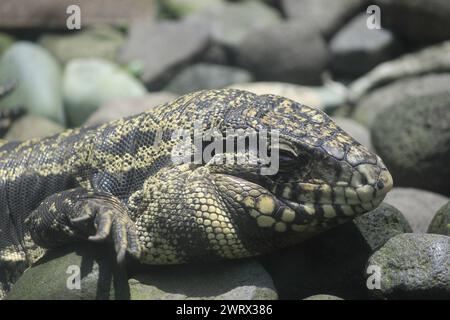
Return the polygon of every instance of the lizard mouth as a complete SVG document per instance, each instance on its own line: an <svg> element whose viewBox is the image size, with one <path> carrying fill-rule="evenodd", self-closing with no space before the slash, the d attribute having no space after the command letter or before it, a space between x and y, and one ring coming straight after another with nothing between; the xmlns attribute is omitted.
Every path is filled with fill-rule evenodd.
<svg viewBox="0 0 450 320"><path fill-rule="evenodd" d="M365 165L365 167L355 169L355 172L347 182L342 181L327 183L323 181L301 181L297 182L288 180L281 183L279 179L272 179L268 176L261 176L245 174L217 174L215 182L220 191L242 207L245 213L254 219L258 227L268 230L272 229L277 232L291 231L298 232L306 232L304 236L325 230L334 225L346 222L356 216L375 209L383 200L386 194L391 190L393 183L390 173L383 165ZM353 179L354 176L358 176L357 172L362 173L361 178Z"/></svg>
<svg viewBox="0 0 450 320"><path fill-rule="evenodd" d="M271 190L279 199L296 212L305 212L312 215L320 211L325 218L333 218L337 216L345 216L349 217L373 210L382 202L388 192L392 189L393 185L392 177L388 171L384 169L380 173L377 179L371 184L367 184L355 186L350 185L344 182L339 182L332 186L324 183L319 184L307 183L285 183L272 186Z"/></svg>

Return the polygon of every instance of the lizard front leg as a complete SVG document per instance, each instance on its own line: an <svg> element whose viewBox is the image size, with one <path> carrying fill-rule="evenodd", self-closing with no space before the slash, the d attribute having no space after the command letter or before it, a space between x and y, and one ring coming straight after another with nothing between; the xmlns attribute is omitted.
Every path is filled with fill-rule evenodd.
<svg viewBox="0 0 450 320"><path fill-rule="evenodd" d="M33 211L26 221L27 226L33 239L37 245L47 248L59 246L64 244L82 240L87 240L95 242L109 240L113 241L117 255L117 262L123 263L127 251L134 258L139 258L141 250L135 225L128 215L127 208L117 199L109 194L94 192L81 188L76 188L52 195L46 198L37 209Z"/></svg>

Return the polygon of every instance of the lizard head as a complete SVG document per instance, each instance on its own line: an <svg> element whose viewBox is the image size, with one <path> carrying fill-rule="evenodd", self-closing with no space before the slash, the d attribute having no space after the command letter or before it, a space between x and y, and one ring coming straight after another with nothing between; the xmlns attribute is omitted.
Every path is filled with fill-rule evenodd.
<svg viewBox="0 0 450 320"><path fill-rule="evenodd" d="M209 164L214 182L225 201L236 225L235 230L242 233L239 238L246 242L245 247L250 250L262 250L261 241L265 243L268 251L273 247L280 247L307 237L349 220L378 206L393 185L392 177L380 157L368 150L335 124L326 114L319 110L305 106L288 99L272 95L252 96L252 103L242 103L228 110L223 119L221 131L228 129L250 128L258 132L266 130L271 141L270 156L278 155L278 165L276 170L269 174L262 174L262 163L247 163L217 166ZM278 144L274 143L274 132L277 132Z"/></svg>

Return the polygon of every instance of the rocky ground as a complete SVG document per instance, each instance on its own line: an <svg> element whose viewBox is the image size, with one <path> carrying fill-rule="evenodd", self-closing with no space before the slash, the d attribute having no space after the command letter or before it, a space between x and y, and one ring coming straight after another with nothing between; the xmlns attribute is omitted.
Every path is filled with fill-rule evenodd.
<svg viewBox="0 0 450 320"><path fill-rule="evenodd" d="M300 245L261 258L228 262L215 265L156 267L129 266L128 273L111 265L112 254L107 248L78 246L54 251L24 273L8 298L13 299L43 298L90 299L419 299L425 298L450 299L450 21L450 2L446 0L376 0L369 3L365 0L244 0L240 1L210 0L159 0L158 5L136 0L130 0L126 21L119 18L124 7L109 8L99 20L93 12L102 8L89 8L88 23L79 32L63 31L63 24L38 10L28 20L25 7L16 19L2 18L9 13L0 10L0 84L14 78L20 86L0 103L1 108L24 107L28 113L15 122L3 138L9 140L23 140L58 133L69 127L97 124L140 112L171 100L184 93L202 89L232 87L259 93L278 94L326 111L343 128L363 144L380 155L393 175L396 186L377 209ZM82 290L71 291L66 288L67 265L82 265ZM366 9L370 3L381 7L382 29L367 29ZM43 4L53 5L55 1L47 0ZM376 278L377 269L382 277Z"/></svg>

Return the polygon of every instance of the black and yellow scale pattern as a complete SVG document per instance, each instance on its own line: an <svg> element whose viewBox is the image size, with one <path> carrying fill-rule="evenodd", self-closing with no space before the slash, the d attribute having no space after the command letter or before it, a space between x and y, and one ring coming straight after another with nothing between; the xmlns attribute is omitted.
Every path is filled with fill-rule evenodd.
<svg viewBox="0 0 450 320"><path fill-rule="evenodd" d="M45 249L80 240L100 241L109 239L114 242L119 262L123 261L126 253L145 264L175 264L259 255L303 240L377 206L392 186L392 178L380 158L363 147L341 129L323 112L282 97L271 95L256 95L245 91L226 89L195 92L141 114L98 126L73 129L51 137L20 142L10 142L0 146L0 282L5 290L21 270L41 256ZM203 129L216 128L223 132L229 129L280 130L280 169L274 176L261 176L259 165L235 164L221 166L209 163L175 165L171 160L172 149L181 142L171 137L176 129L191 130L198 120Z"/></svg>

